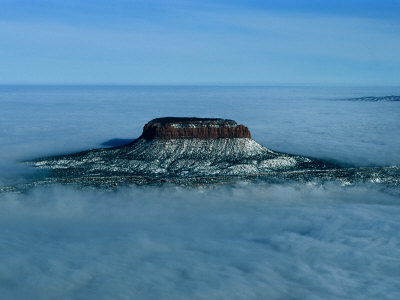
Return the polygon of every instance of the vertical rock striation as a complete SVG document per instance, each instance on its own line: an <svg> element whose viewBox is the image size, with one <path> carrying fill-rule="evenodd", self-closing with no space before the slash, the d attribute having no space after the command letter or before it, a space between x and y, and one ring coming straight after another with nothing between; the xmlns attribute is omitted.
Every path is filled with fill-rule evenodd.
<svg viewBox="0 0 400 300"><path fill-rule="evenodd" d="M252 138L249 129L243 125L238 125L235 121L226 119L200 118L182 118L168 117L166 118L157 118L147 123L144 127L141 137L147 140L160 139L168 140L169 139L192 139L196 138L201 139L240 138Z"/></svg>

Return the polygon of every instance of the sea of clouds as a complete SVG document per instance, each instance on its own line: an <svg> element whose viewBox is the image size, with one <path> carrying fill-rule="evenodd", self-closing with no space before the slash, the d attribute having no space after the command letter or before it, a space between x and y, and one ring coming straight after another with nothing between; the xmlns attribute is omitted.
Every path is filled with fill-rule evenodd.
<svg viewBox="0 0 400 300"><path fill-rule="evenodd" d="M317 186L295 184L277 185L241 183L234 185L190 189L173 186L121 188L113 191L53 185L34 188L25 193L0 193L0 296L5 299L341 299L400 299L400 197L383 192L375 185L358 185L347 188L332 184ZM20 161L37 157L94 148L111 139L132 139L140 135L143 125L152 118L166 116L226 117L234 119L249 126L254 139L275 150L333 160L342 164L359 166L400 164L400 104L395 102L370 102L336 101L350 97L400 95L400 88L224 87L86 87L2 86L0 94L0 185L10 185L26 181L36 173Z"/></svg>

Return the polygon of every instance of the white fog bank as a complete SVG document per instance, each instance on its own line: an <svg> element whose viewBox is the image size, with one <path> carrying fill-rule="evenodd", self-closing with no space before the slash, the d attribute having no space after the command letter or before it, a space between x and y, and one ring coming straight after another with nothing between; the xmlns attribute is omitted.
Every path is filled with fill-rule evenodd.
<svg viewBox="0 0 400 300"><path fill-rule="evenodd" d="M398 284L400 277L400 199L365 187L356 187L344 190L340 187L334 186L320 188L299 186L238 185L219 188L187 190L175 187L122 189L116 192L80 191L64 187L38 188L27 194L4 194L0 196L0 291L5 299L270 299L398 299L400 295Z"/></svg>

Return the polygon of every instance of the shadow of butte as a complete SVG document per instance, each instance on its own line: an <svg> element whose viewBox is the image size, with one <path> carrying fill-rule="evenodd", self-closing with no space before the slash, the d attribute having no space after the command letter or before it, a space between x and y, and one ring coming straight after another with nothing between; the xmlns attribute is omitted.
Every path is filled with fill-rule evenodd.
<svg viewBox="0 0 400 300"><path fill-rule="evenodd" d="M101 146L112 147L122 146L130 143L136 139L127 139L115 138L106 141L102 143L101 142Z"/></svg>

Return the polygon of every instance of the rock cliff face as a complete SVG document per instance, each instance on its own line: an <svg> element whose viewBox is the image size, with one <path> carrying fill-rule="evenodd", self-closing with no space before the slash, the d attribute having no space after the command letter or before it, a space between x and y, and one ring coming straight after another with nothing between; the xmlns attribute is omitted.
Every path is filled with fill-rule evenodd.
<svg viewBox="0 0 400 300"><path fill-rule="evenodd" d="M160 139L191 139L195 138L202 139L239 138L251 138L249 129L243 125L238 125L235 121L226 119L198 118L180 118L168 117L166 118L159 118L151 121L145 125L141 137L147 140Z"/></svg>

